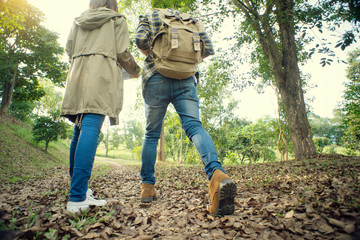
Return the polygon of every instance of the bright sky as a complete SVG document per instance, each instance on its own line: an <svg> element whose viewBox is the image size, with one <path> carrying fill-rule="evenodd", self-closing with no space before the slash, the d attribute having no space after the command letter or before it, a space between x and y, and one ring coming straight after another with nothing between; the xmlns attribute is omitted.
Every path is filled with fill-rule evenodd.
<svg viewBox="0 0 360 240"><path fill-rule="evenodd" d="M311 84L316 84L318 87L307 92L305 98L315 98L312 103L307 101L307 104L310 104L314 113L323 117L333 117L333 111L341 100L344 89L344 81L346 81L346 72L345 74L346 65L342 63L333 63L329 66L323 67L319 64L319 60L316 59L301 68L302 71L311 74ZM41 10L46 15L46 21L44 24L47 28L58 33L60 37L59 42L64 48L67 37L75 17L79 16L82 12L88 8L89 0L27 0L33 5ZM240 102L238 111L236 112L240 118L246 118L250 120L255 120L265 115L276 117L276 113L277 105L275 95L273 89L266 89L264 94L258 94L252 89L248 89L242 92L237 92L233 94ZM126 117L130 110L129 106L134 104L137 89L140 85L140 79L125 81L125 99L123 111L119 117ZM345 56L344 52L339 51L337 54ZM346 57L342 58L346 61Z"/></svg>

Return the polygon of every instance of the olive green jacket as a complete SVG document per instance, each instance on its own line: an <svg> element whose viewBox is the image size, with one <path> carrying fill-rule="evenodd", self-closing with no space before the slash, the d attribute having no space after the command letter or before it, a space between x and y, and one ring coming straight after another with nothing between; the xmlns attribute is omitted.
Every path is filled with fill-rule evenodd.
<svg viewBox="0 0 360 240"><path fill-rule="evenodd" d="M135 75L140 72L140 68L135 61L131 54L127 50L129 46L129 34L126 20L124 16L109 9L104 8L86 10L80 17L76 18L67 40L66 51L70 58L71 63L66 82L66 87L61 109L61 116L67 117L70 121L75 122L78 116L82 114L89 113L105 115L109 116L111 125L115 125L119 124L119 114L123 105L123 86L122 67L131 75Z"/></svg>

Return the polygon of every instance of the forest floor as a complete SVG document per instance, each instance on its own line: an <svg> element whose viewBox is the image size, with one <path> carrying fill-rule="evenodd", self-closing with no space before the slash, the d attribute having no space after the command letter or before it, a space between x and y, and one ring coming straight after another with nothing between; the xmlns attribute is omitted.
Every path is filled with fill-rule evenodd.
<svg viewBox="0 0 360 240"><path fill-rule="evenodd" d="M0 239L175 239L309 239L360 239L360 158L337 155L322 155L312 159L287 161L282 163L269 163L226 167L227 172L235 181L238 189L235 201L235 211L233 215L223 217L213 216L207 213L208 195L208 182L201 166L177 166L165 164L158 164L156 170L158 199L150 204L142 204L139 199L140 191L139 165L126 165L107 161L106 166L98 158L90 184L95 196L106 199L109 203L104 207L95 207L81 215L73 216L65 210L68 194L69 184L68 169L64 167L55 168L44 177L11 183L0 183L0 214L1 226Z"/></svg>

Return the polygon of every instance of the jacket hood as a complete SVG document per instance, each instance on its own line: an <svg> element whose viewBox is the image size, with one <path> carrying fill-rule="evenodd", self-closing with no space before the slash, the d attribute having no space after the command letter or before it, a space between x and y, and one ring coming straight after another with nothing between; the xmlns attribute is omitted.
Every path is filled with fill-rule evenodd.
<svg viewBox="0 0 360 240"><path fill-rule="evenodd" d="M97 9L89 9L82 13L80 17L75 18L75 23L81 28L87 30L92 30L100 27L107 22L113 18L118 17L122 17L124 16L110 9L106 8L99 8Z"/></svg>

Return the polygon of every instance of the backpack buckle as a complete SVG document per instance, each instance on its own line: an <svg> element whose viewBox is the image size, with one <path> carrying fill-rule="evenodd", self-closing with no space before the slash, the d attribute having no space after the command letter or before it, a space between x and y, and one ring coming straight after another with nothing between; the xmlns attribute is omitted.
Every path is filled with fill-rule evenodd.
<svg viewBox="0 0 360 240"><path fill-rule="evenodd" d="M201 51L200 37L199 33L195 33L194 31L193 36L194 48L195 52Z"/></svg>
<svg viewBox="0 0 360 240"><path fill-rule="evenodd" d="M171 39L171 49L175 49L179 47L179 37L178 30L177 28L173 28L172 30Z"/></svg>

